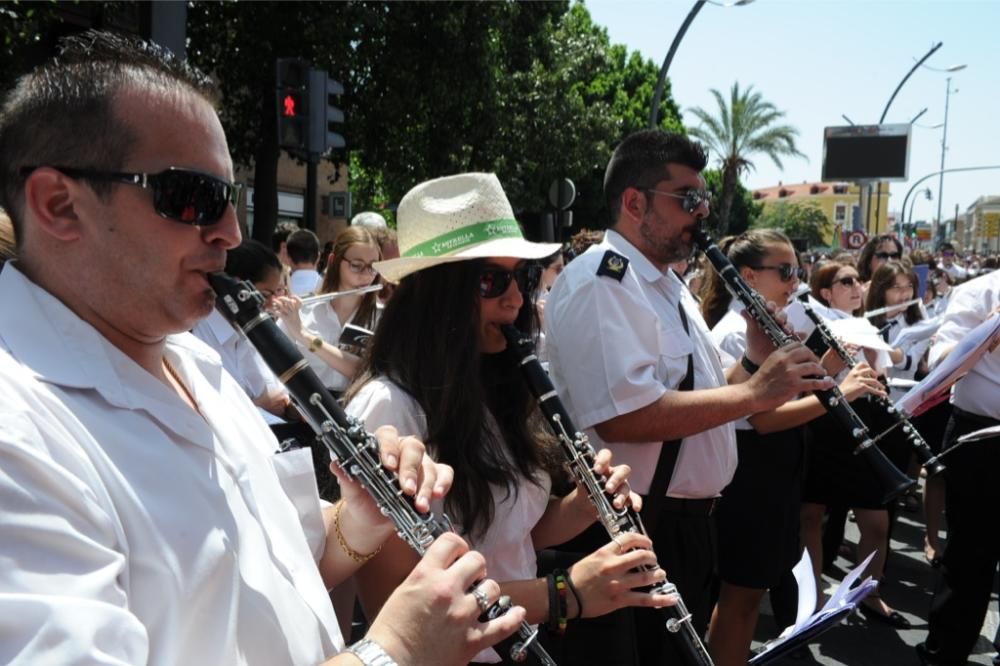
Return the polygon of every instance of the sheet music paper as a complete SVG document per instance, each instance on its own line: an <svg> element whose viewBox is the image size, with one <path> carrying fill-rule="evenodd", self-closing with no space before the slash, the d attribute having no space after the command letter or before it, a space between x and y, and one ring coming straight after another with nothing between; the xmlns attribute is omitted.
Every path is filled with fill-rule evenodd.
<svg viewBox="0 0 1000 666"><path fill-rule="evenodd" d="M1000 316L992 315L969 332L939 364L921 381L907 392L896 404L897 408L910 417L917 416L942 400L944 395L953 384L966 374L989 349L993 345L1000 341Z"/></svg>

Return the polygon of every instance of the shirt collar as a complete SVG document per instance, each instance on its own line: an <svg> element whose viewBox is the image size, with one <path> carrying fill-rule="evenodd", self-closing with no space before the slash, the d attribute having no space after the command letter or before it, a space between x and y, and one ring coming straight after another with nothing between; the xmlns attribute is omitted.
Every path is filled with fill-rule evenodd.
<svg viewBox="0 0 1000 666"><path fill-rule="evenodd" d="M673 271L669 269L664 273L654 264L636 247L617 231L609 229L606 233L605 242L617 251L629 259L630 265L635 271L638 276L648 282L655 282L665 278L673 276Z"/></svg>
<svg viewBox="0 0 1000 666"><path fill-rule="evenodd" d="M0 317L0 346L4 347L39 380L66 388L77 389L96 389L110 404L133 409L145 406L150 395L164 397L173 395L162 383L144 370L53 295L34 283L18 270L15 262L8 262L0 274L0 298L9 312L17 312L18 316ZM191 334L168 335L166 353L169 358L186 353L211 381L217 381L221 375L221 361L219 355Z"/></svg>

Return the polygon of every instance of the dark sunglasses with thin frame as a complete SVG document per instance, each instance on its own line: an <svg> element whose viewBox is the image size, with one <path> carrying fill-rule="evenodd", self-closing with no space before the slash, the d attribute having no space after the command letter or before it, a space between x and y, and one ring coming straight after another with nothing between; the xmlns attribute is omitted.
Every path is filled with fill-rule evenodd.
<svg viewBox="0 0 1000 666"><path fill-rule="evenodd" d="M152 190L154 210L162 217L185 224L197 226L211 225L220 221L225 214L228 205L237 206L242 186L199 171L175 167L153 174L145 173L109 172L74 167L50 166L71 178L128 184ZM37 166L25 166L20 171L23 178L41 166Z"/></svg>
<svg viewBox="0 0 1000 666"><path fill-rule="evenodd" d="M507 291L512 281L516 281L522 296L530 297L538 286L542 271L541 265L536 262L528 262L517 267L513 271L497 267L488 267L483 269L480 274L479 292L481 297L489 299L500 297Z"/></svg>
<svg viewBox="0 0 1000 666"><path fill-rule="evenodd" d="M806 273L803 268L787 263L783 263L778 265L768 265L750 266L754 270L773 270L778 272L780 280L784 282L789 282L793 277L797 277L799 281L805 281Z"/></svg>

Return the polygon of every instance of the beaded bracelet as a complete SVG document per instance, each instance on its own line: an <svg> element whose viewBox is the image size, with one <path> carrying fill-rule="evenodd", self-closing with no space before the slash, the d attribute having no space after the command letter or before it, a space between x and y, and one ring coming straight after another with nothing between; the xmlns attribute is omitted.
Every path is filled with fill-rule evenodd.
<svg viewBox="0 0 1000 666"><path fill-rule="evenodd" d="M563 570L555 570L553 575L558 598L558 619L556 631L559 635L563 635L566 630L568 622L567 599L568 586L566 582L566 572Z"/></svg>
<svg viewBox="0 0 1000 666"><path fill-rule="evenodd" d="M559 604L555 578L554 574L550 574L546 576L549 605L549 615L548 624L551 631L558 632L559 619L558 608Z"/></svg>
<svg viewBox="0 0 1000 666"><path fill-rule="evenodd" d="M368 554L360 553L349 546L341 530L340 522L341 512L345 504L342 500L337 502L334 510L333 525L336 538L341 548L348 557L356 563L361 564L365 563L379 553L382 547L381 545L374 551Z"/></svg>

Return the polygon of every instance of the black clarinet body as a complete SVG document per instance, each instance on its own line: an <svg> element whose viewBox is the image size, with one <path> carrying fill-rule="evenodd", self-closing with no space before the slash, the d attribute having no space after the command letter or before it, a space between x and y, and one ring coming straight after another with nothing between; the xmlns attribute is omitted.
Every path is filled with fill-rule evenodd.
<svg viewBox="0 0 1000 666"><path fill-rule="evenodd" d="M905 415L899 411L888 396L873 396L877 405L894 421L893 428L899 427L912 447L920 464L925 470L929 478L941 473L946 469L939 457L933 453L926 441ZM848 368L853 368L856 363L852 356L832 333L826 323L807 302L803 301L802 305L807 316L812 320L824 341L838 356ZM890 431L886 431L875 438L879 439Z"/></svg>
<svg viewBox="0 0 1000 666"><path fill-rule="evenodd" d="M837 387L814 391L824 409L833 416L851 436L856 444L855 454L861 454L878 477L883 493L883 502L891 501L916 483L897 468L876 445L867 427ZM777 348L795 341L777 322L767 309L764 299L744 281L730 260L701 227L691 233L695 244L703 251L715 270L719 274L731 295L740 301L750 315Z"/></svg>
<svg viewBox="0 0 1000 666"><path fill-rule="evenodd" d="M612 539L623 533L635 533L646 534L640 515L629 506L617 510L613 505L614 496L605 490L606 479L593 471L595 452L586 435L575 428L547 373L535 355L533 342L514 327L508 325L501 327L510 351L516 358L529 387L560 445L570 471L579 484L586 489L589 498L596 508L599 520ZM675 641L684 657L684 666L713 666L713 662L692 624L692 618L679 594L675 585L666 580L647 589L650 594L677 594L677 605L659 609L670 638Z"/></svg>
<svg viewBox="0 0 1000 666"><path fill-rule="evenodd" d="M263 298L250 282L241 282L220 272L207 276L228 319L244 333L288 391L300 412L341 468L361 484L373 498L383 514L392 520L399 536L421 556L438 536L452 529L447 517L438 520L432 513L421 513L414 506L413 499L402 492L397 476L382 465L376 438L365 430L361 422L348 416L332 397L291 340L279 329L271 316L262 308ZM505 663L525 663L543 666L557 666L538 641L537 631L523 621L516 633L494 646ZM482 614L485 619L493 619L506 613L512 607L509 597L503 596Z"/></svg>

